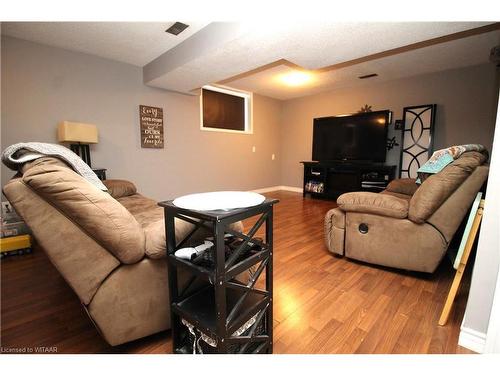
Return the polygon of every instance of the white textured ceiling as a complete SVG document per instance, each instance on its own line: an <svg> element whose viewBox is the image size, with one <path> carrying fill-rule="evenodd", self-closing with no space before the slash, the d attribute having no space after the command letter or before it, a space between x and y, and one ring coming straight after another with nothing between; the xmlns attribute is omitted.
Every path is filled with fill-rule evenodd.
<svg viewBox="0 0 500 375"><path fill-rule="evenodd" d="M219 45L215 44L211 49L197 56L193 55L190 61L174 69L166 69L162 75L148 82L149 85L185 93L209 83L215 83L241 73L252 70L281 59L285 59L306 69L316 69L438 37L482 26L488 23L451 22L363 23L282 23L263 27L253 24L244 25L234 39ZM407 66L410 72L413 68L416 62ZM183 43L189 45L189 39Z"/></svg>
<svg viewBox="0 0 500 375"><path fill-rule="evenodd" d="M225 83L226 86L257 93L278 99L285 100L318 93L322 91L387 81L411 76L474 65L488 63L490 48L500 44L500 31L495 31L409 51L394 55L381 58L342 68L319 73L312 73L312 80L302 86L290 87L285 85L279 78L283 75L294 71L293 67L285 65L280 65ZM377 72L378 77L362 80L357 77Z"/></svg>
<svg viewBox="0 0 500 375"><path fill-rule="evenodd" d="M184 21L191 26L177 37L163 32L173 23L109 22L26 22L2 23L2 34L67 49L95 55L144 67L145 84L173 91L192 94L195 89L207 84L213 84L283 59L307 69L317 69L439 37L487 25L489 22L358 22L354 23L324 22L229 23L225 26L216 23ZM408 76L481 63L487 61L489 48L500 43L497 31L490 33L461 39L373 60L319 74L314 84L300 88L289 88L275 81L275 75L291 68L278 66L224 84L280 99L286 99L312 94L319 91ZM357 76L377 72L380 76L363 82Z"/></svg>
<svg viewBox="0 0 500 375"><path fill-rule="evenodd" d="M180 20L189 25L188 28L177 36L165 32L174 22L157 23L153 22L2 22L2 34L39 43L66 49L90 54L142 67L161 54L174 47L207 25L209 22L192 22Z"/></svg>

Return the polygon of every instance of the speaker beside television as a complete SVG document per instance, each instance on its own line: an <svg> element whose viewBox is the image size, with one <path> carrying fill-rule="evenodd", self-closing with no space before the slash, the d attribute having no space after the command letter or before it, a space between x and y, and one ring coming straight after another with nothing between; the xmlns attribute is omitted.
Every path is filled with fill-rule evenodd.
<svg viewBox="0 0 500 375"><path fill-rule="evenodd" d="M313 119L313 137L312 160L320 161L386 162L386 145L388 126L391 122L392 118L392 112L388 110L369 112L346 116L336 116L317 118Z"/></svg>

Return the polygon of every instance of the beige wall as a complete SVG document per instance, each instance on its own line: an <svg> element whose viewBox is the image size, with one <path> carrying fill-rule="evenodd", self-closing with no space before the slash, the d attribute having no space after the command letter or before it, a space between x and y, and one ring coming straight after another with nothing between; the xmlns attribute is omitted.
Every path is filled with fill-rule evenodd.
<svg viewBox="0 0 500 375"><path fill-rule="evenodd" d="M403 106L438 103L435 139L436 149L454 144L477 142L492 148L498 80L494 66L490 64L443 72L378 84L369 84L355 88L337 90L284 102L254 95L254 135L203 132L199 130L199 102L197 97L186 96L144 86L140 68L88 55L40 45L3 36L1 50L1 147L24 141L56 142L56 123L66 120L94 123L100 128L100 143L92 147L93 165L108 168L108 177L131 179L145 195L161 200L192 192L225 189L247 190L278 185L302 186L302 168L298 161L311 159L312 118L354 112L367 103L374 109L391 109L395 119L401 118ZM138 109L140 103L164 108L165 132L165 148L157 150L140 148ZM466 325L480 332L486 331L490 302L483 299L486 292L472 298L467 310ZM388 152L388 163L398 163L399 148ZM2 166L1 181L6 181L14 173ZM498 262L482 261L491 268L489 275L498 268ZM474 271L473 289L476 285L476 276L483 273ZM276 153L276 161L271 160L271 153ZM391 126L389 136L396 134ZM252 146L256 146L256 153L251 153ZM475 302L476 310L471 307Z"/></svg>
<svg viewBox="0 0 500 375"><path fill-rule="evenodd" d="M353 88L337 90L283 102L254 94L254 135L205 132L199 130L199 101L197 97L181 95L144 86L140 68L84 54L67 51L7 37L2 37L2 131L1 147L17 142L30 141L56 142L55 133L57 121L66 120L96 123L100 132L100 143L92 146L93 165L108 168L108 178L123 178L133 180L143 193L157 199L166 199L190 192L227 189L247 190L279 185L300 187L302 183L302 168L299 161L311 159L312 119L316 117L356 112L362 105L369 104L374 109L391 109L394 113L394 119L401 118L403 106L432 103L438 104L435 140L436 148L456 144L478 142L491 147L493 134L495 107L495 70L492 64L476 66L377 84L373 83ZM144 149L140 147L138 116L138 104L163 107L165 119L165 149ZM399 148L387 152L387 163L398 164ZM2 166L2 180L9 178L13 173ZM396 133L391 125L389 137ZM276 153L276 160L271 160L271 153ZM252 153L252 146L256 146L256 153Z"/></svg>
<svg viewBox="0 0 500 375"><path fill-rule="evenodd" d="M258 95L254 95L254 134L246 135L199 131L199 97L179 95L143 85L141 68L104 59L7 37L2 37L1 125L1 147L24 141L56 142L56 124L62 120L94 123L99 127L100 143L91 147L93 166L108 168L108 178L124 178L134 181L142 193L158 200L173 198L186 193L224 189L249 190L280 184L279 160L279 146L281 102ZM141 149L137 107L141 104L162 107L164 112L165 149ZM14 174L2 165L2 182ZM277 154L277 160L271 161L271 153ZM252 154L252 146L256 146L256 152Z"/></svg>
<svg viewBox="0 0 500 375"><path fill-rule="evenodd" d="M365 104L371 105L373 110L389 109L393 111L393 119L401 119L403 107L415 105L437 103L435 135L435 150L455 144L481 143L491 150L495 122L496 102L496 83L495 68L493 63L431 74L377 84L375 83L348 89L341 89L283 102L281 134L281 185L301 187L303 171L299 161L311 159L312 139L312 118L357 112ZM387 153L387 162L398 165L400 149L395 147ZM389 129L389 137L395 135L393 124ZM399 142L400 132L396 136Z"/></svg>

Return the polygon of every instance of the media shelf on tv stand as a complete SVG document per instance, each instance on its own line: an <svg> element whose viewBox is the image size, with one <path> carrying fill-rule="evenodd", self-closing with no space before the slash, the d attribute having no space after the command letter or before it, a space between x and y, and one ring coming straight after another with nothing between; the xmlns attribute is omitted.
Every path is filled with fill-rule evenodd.
<svg viewBox="0 0 500 375"><path fill-rule="evenodd" d="M303 196L309 195L314 198L331 199L335 199L340 195L347 192L362 191L380 192L386 188L389 182L395 178L396 165L386 165L381 163L330 161L326 162L314 161L302 161L304 169L303 186ZM310 189L311 182L321 182L323 191L321 192Z"/></svg>
<svg viewBox="0 0 500 375"><path fill-rule="evenodd" d="M202 211L188 210L177 207L170 201L158 203L165 209L165 221L167 236L167 261L169 273L169 282L173 352L181 354L190 353L272 353L272 279L273 237L272 233L273 205L279 201L267 198L261 205L251 207L226 211ZM196 258L192 261L175 257L175 251L183 246L195 232L201 229L208 230L213 238L212 255L198 262ZM177 243L175 236L175 223L179 220L184 220L196 226L186 239ZM231 230L230 224L258 215L257 221L247 234ZM227 245L227 234L242 241L233 247ZM261 275L265 275L265 289L257 289L257 281ZM265 238L257 237L256 232L265 223ZM246 275L244 284L237 275ZM252 269L251 278L246 282L250 269Z"/></svg>

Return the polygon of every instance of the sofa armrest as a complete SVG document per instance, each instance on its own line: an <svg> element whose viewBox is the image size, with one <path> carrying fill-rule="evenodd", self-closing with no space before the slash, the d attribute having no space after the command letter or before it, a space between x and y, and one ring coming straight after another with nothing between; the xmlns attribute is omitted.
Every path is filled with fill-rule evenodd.
<svg viewBox="0 0 500 375"><path fill-rule="evenodd" d="M402 179L398 179L391 181L388 185L386 189L387 191L411 196L415 193L419 186L419 185L416 184L415 179L411 178L404 178Z"/></svg>
<svg viewBox="0 0 500 375"><path fill-rule="evenodd" d="M407 200L393 196L389 194L381 194L369 192L355 192L343 194L337 199L337 204L342 211L349 212L355 212L368 213L397 218L406 218L408 215L408 210L409 204Z"/></svg>
<svg viewBox="0 0 500 375"><path fill-rule="evenodd" d="M324 235L325 243L328 249L332 252L340 255L344 255L345 224L345 212L337 208L335 208L328 211L325 216L324 225Z"/></svg>
<svg viewBox="0 0 500 375"><path fill-rule="evenodd" d="M133 195L137 193L137 189L135 185L131 182L126 180L114 179L103 180L103 183L108 189L109 194L114 198L117 199L124 197Z"/></svg>

